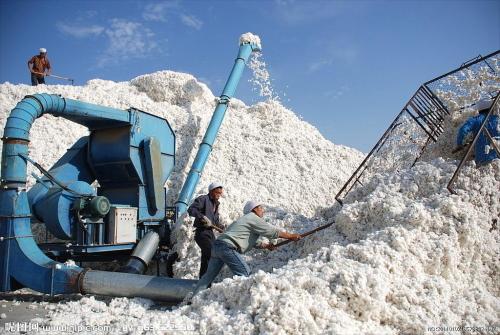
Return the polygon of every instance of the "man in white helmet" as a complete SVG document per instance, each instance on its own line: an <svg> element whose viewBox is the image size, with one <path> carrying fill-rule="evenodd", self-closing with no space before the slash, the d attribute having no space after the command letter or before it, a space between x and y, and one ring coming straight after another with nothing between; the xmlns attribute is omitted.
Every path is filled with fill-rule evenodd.
<svg viewBox="0 0 500 335"><path fill-rule="evenodd" d="M197 197L188 209L189 215L195 218L194 225L196 229L195 236L195 240L201 251L201 261L199 275L200 278L206 271L211 253L211 247L215 237L213 230L223 231L224 227L220 222L219 213L220 198L223 194L223 184L216 182L212 182L208 188L208 194Z"/></svg>
<svg viewBox="0 0 500 335"><path fill-rule="evenodd" d="M45 84L45 76L51 74L51 66L49 61L47 57L47 51L44 47L39 49L39 54L32 57L28 62L28 67L30 71L31 75L31 81L33 87L39 84Z"/></svg>
<svg viewBox="0 0 500 335"><path fill-rule="evenodd" d="M207 271L200 279L193 293L193 297L201 290L206 289L211 284L225 264L230 268L234 275L245 276L250 276L250 269L241 255L257 246L257 240L262 236L270 239L283 238L296 241L302 238L300 234L289 233L278 229L267 223L263 220L264 210L262 203L254 201L248 201L245 205L243 211L244 215L230 225L215 241L212 247L212 252ZM272 244L261 244L259 247L273 250Z"/></svg>

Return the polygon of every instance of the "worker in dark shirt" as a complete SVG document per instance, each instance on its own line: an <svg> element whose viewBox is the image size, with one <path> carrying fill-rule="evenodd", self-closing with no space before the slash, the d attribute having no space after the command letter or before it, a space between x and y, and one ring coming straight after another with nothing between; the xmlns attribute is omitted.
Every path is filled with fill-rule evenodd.
<svg viewBox="0 0 500 335"><path fill-rule="evenodd" d="M220 223L219 214L219 200L223 193L223 188L222 184L214 182L209 185L208 189L209 193L196 198L188 209L189 215L195 218L194 225L196 229L195 236L195 240L201 251L201 262L199 274L199 278L206 272L211 253L211 246L215 238L214 229L220 232L222 232L224 228Z"/></svg>
<svg viewBox="0 0 500 335"><path fill-rule="evenodd" d="M51 74L51 66L49 61L47 57L47 50L44 48L40 48L39 54L32 57L28 62L28 67L30 71L31 75L31 81L33 87L39 84L45 84L45 76Z"/></svg>

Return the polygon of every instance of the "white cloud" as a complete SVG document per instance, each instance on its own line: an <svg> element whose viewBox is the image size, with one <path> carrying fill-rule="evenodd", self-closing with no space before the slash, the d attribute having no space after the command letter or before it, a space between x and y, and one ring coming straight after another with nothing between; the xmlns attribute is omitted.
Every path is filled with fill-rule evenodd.
<svg viewBox="0 0 500 335"><path fill-rule="evenodd" d="M83 15L86 19L92 18L96 17L99 13L98 11L94 10L88 10L84 12Z"/></svg>
<svg viewBox="0 0 500 335"><path fill-rule="evenodd" d="M62 22L58 22L57 25L58 30L65 34L78 38L83 38L91 36L97 36L101 34L106 29L103 27L98 25L82 26L84 25L77 26L79 25L70 25Z"/></svg>
<svg viewBox="0 0 500 335"><path fill-rule="evenodd" d="M353 64L358 58L359 51L353 46L341 46L340 42L339 44L333 42L326 46L325 54L323 58L319 60L312 62L308 65L307 70L309 73L316 72L324 68L332 66L335 64L340 65Z"/></svg>
<svg viewBox="0 0 500 335"><path fill-rule="evenodd" d="M203 22L199 19L193 15L183 14L179 14L180 8L179 1L171 1L167 2L151 3L146 6L142 14L143 19L147 21L152 21L167 22L170 16L178 16L183 24L193 29L200 30L203 24Z"/></svg>
<svg viewBox="0 0 500 335"><path fill-rule="evenodd" d="M297 24L331 18L338 15L344 5L342 2L335 1L309 1L281 0L275 0L275 17L289 24Z"/></svg>
<svg viewBox="0 0 500 335"><path fill-rule="evenodd" d="M169 2L164 2L148 4L145 9L142 15L146 21L154 21L167 22L167 17L168 11L169 9L178 7L178 1L171 1Z"/></svg>
<svg viewBox="0 0 500 335"><path fill-rule="evenodd" d="M336 59L345 63L351 63L355 61L358 57L359 52L357 48L353 46L343 46L345 47L335 49L332 53L332 57Z"/></svg>
<svg viewBox="0 0 500 335"><path fill-rule="evenodd" d="M212 81L209 79L205 77L198 77L198 80L203 83L207 85L207 86L211 86L212 85Z"/></svg>
<svg viewBox="0 0 500 335"><path fill-rule="evenodd" d="M308 72L315 72L326 66L332 65L333 59L323 59L325 60L321 60L314 62L310 63L308 66Z"/></svg>
<svg viewBox="0 0 500 335"><path fill-rule="evenodd" d="M97 65L101 67L108 64L115 64L119 62L134 58L142 58L147 56L153 52L158 51L159 47L157 43L154 39L155 35L149 28L144 27L141 23L128 21L121 19L113 19L109 28L104 31L108 39L108 46L101 58L99 60Z"/></svg>
<svg viewBox="0 0 500 335"><path fill-rule="evenodd" d="M182 14L181 17L181 21L187 26L193 28L197 30L200 30L203 24L204 23L193 15L186 15Z"/></svg>
<svg viewBox="0 0 500 335"><path fill-rule="evenodd" d="M349 91L350 91L350 87L347 85L343 85L338 89L330 90L323 93L323 94L326 98L330 98L332 100L336 100L343 96L343 95Z"/></svg>
<svg viewBox="0 0 500 335"><path fill-rule="evenodd" d="M96 66L101 67L111 64L117 64L131 59L142 58L149 56L155 52L161 51L155 35L152 30L146 27L141 22L134 22L119 18L111 19L106 25L82 25L81 23L71 24L60 22L57 23L58 30L65 34L69 35L76 38L92 38L99 43L98 45L101 50ZM162 45L165 42L161 41Z"/></svg>

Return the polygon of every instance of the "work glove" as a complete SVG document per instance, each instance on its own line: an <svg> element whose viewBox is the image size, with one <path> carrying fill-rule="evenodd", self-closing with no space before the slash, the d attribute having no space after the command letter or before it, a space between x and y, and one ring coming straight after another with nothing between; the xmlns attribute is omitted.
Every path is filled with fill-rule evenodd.
<svg viewBox="0 0 500 335"><path fill-rule="evenodd" d="M211 228L213 225L212 221L207 217L206 216L202 216L201 220L201 224L205 227L207 228Z"/></svg>

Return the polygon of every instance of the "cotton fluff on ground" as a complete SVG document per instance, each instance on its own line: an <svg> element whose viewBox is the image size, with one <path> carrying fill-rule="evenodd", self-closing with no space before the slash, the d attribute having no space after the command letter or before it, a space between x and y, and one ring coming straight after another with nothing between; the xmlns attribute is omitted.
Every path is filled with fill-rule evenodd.
<svg viewBox="0 0 500 335"><path fill-rule="evenodd" d="M289 229L304 230L325 222L336 212L336 226L273 252L254 251L248 258L255 272L250 278L227 278L198 295L191 305L169 310L154 308L149 300L116 298L108 303L91 297L50 306L51 311L45 324L115 325L114 333L140 332L144 325L158 330L146 332L174 334L183 329L201 333L250 334L258 333L277 334L377 334L424 333L428 326L452 325L491 326L498 324L500 313L498 294L499 234L492 221L499 217L500 161L478 169L472 165L467 165L456 186L459 195L449 195L446 185L456 166L453 160L438 158L417 164L414 168L391 175L380 174L351 193L341 211L328 210L334 203L334 194L360 161L361 155L355 150L335 145L326 140L313 128L275 101L248 106L234 99L198 189L201 194L212 180L219 180L227 187L222 207L224 221L229 222L239 216L244 200L257 197L269 203L270 223ZM119 108L131 106L166 117L178 135L176 171L171 178L169 200L173 200L187 172L215 104L213 94L189 75L170 72L159 72L122 83L94 80L83 87L49 86L41 89L68 97ZM33 126L31 156L48 167L79 137L85 134L84 129L64 120L45 116ZM182 261L176 265L176 274L192 278L198 271L197 249L191 241L192 229L185 224L177 236ZM3 129L6 114L24 95L39 92L40 88L0 84Z"/></svg>
<svg viewBox="0 0 500 335"><path fill-rule="evenodd" d="M500 185L500 160L480 169L468 166L457 186L460 195L450 196L445 187L456 165L437 158L434 162L417 164L412 171L403 171L395 175L380 175L350 195L350 202L338 213L335 231L325 231L282 250L280 256L298 258L269 273L258 271L249 278L226 278L195 298L191 306L183 306L170 311L149 309L151 302L141 299L115 298L108 304L90 297L53 307L49 324L63 324L118 325L117 334L124 327L136 329L149 324L157 329L169 325L206 334L287 334L397 334L401 333L424 334L428 327L446 325L491 326L498 325L500 310L498 295L498 232L493 223L500 211L498 192ZM277 257L268 254L269 262ZM175 334L178 329L165 332Z"/></svg>

